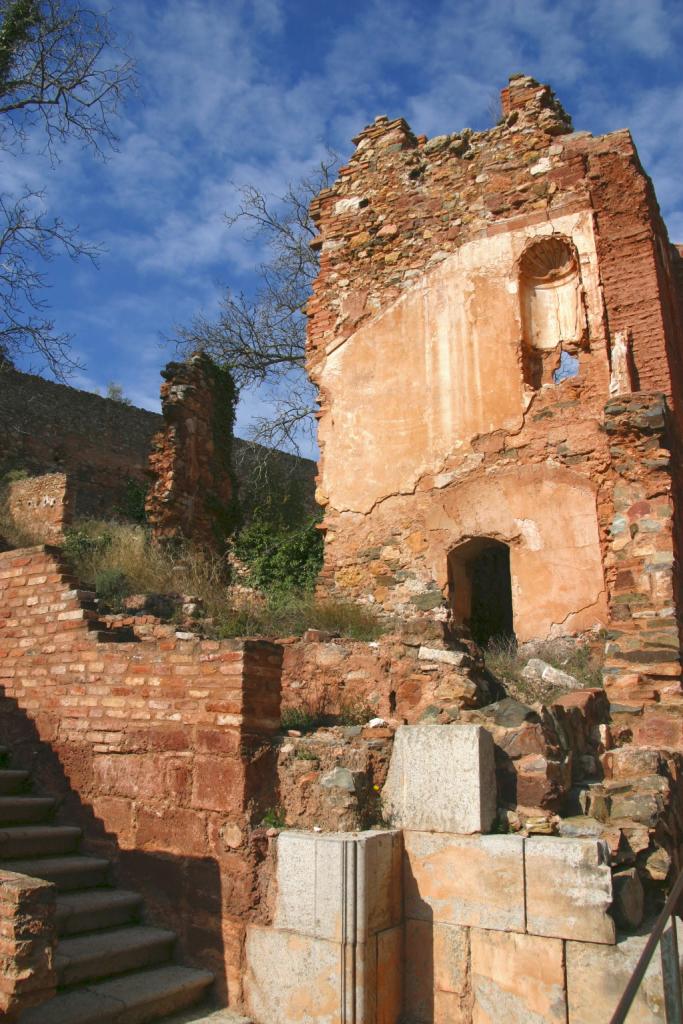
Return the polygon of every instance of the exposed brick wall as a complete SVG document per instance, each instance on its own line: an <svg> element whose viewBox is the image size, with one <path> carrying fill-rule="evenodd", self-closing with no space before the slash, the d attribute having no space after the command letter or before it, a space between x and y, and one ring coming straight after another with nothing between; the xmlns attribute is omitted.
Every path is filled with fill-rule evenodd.
<svg viewBox="0 0 683 1024"><path fill-rule="evenodd" d="M642 168L629 131L619 131L600 139L586 139L584 146L585 172L591 183L591 200L596 213L596 237L609 329L612 336L618 331L627 331L631 334L637 378L635 388L662 391L678 407L683 399L683 367L680 353L683 331L672 288L668 281L673 273L666 230L662 221L651 181Z"/></svg>
<svg viewBox="0 0 683 1024"><path fill-rule="evenodd" d="M263 838L251 830L274 803L275 772L269 737L279 728L281 647L264 642L179 640L175 637L116 643L117 630L105 630L94 613L82 608L75 581L53 549L34 548L0 554L0 676L5 692L0 718L3 739L12 749L17 766L32 766L41 787L62 797L61 817L85 827L89 848L114 858L121 881L145 893L150 918L178 930L184 955L217 972L219 992L229 990L231 1002L239 998L241 945L245 921L258 917Z"/></svg>
<svg viewBox="0 0 683 1024"><path fill-rule="evenodd" d="M644 702L680 703L681 693L680 641L677 614L680 610L679 580L677 576L671 455L671 422L663 394L638 393L619 396L608 403L605 410L605 431L609 439L612 462L614 516L610 529L611 545L606 561L611 579L610 638L606 650L605 684L612 703Z"/></svg>
<svg viewBox="0 0 683 1024"><path fill-rule="evenodd" d="M7 871L0 871L0 1016L3 1021L15 1022L23 1010L42 1002L54 995L56 988L56 973L54 965L54 951L57 933L55 916L56 900L56 887L50 883Z"/></svg>
<svg viewBox="0 0 683 1024"><path fill-rule="evenodd" d="M6 494L7 509L14 522L38 541L49 543L57 543L63 539L63 531L73 519L73 501L68 479L64 473L54 473L12 481L7 487Z"/></svg>
<svg viewBox="0 0 683 1024"><path fill-rule="evenodd" d="M230 372L218 367L205 354L197 354L184 363L170 362L162 372L165 382L161 387L162 410L166 427L154 438L154 449L150 457L150 469L154 478L146 502L146 511L155 539L164 541L183 538L220 549L237 525L237 499L232 467L233 422L236 393Z"/></svg>

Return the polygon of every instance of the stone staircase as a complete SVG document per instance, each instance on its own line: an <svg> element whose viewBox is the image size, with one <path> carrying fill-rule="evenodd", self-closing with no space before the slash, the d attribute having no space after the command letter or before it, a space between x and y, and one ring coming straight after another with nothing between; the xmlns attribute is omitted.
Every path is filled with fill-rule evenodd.
<svg viewBox="0 0 683 1024"><path fill-rule="evenodd" d="M113 886L112 869L109 860L78 853L81 835L80 828L49 823L56 803L52 798L29 793L30 772L7 768L9 752L0 746L0 868L53 882L57 888L57 925L59 937L55 959L58 981L57 995L45 1003L22 1013L19 1024L141 1024L159 1020L195 1004L205 995L214 978L210 973L173 964L174 932L141 924L142 896Z"/></svg>

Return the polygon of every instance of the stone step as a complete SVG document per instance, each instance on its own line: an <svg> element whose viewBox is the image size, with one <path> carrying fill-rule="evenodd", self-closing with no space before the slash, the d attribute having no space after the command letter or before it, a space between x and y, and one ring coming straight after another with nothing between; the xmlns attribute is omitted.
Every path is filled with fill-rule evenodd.
<svg viewBox="0 0 683 1024"><path fill-rule="evenodd" d="M14 796L0 796L0 825L26 824L44 821L53 812L55 805L55 800L49 797L27 796Z"/></svg>
<svg viewBox="0 0 683 1024"><path fill-rule="evenodd" d="M106 979L128 972L165 963L171 959L176 936L172 931L138 925L130 925L126 927L91 933L62 939L57 945L55 956L58 984L61 988L81 983Z"/></svg>
<svg viewBox="0 0 683 1024"><path fill-rule="evenodd" d="M30 775L29 771L14 769L0 768L0 795L8 795L21 793L25 787Z"/></svg>
<svg viewBox="0 0 683 1024"><path fill-rule="evenodd" d="M100 929L119 927L138 920L142 907L142 896L137 893L119 889L94 889L81 892L72 892L59 895L57 899L56 916L59 935L72 935Z"/></svg>
<svg viewBox="0 0 683 1024"><path fill-rule="evenodd" d="M62 857L35 858L3 861L3 868L8 871L13 871L33 877L53 882L61 892L84 889L109 885L110 862L105 859L73 854Z"/></svg>
<svg viewBox="0 0 683 1024"><path fill-rule="evenodd" d="M19 1024L148 1024L193 1005L201 998L214 980L209 972L172 965L140 971L107 981L59 994L50 1001L22 1013Z"/></svg>
<svg viewBox="0 0 683 1024"><path fill-rule="evenodd" d="M36 825L19 825L0 828L0 861L8 858L23 859L37 857L48 857L75 852L82 836L82 830L76 827L68 826Z"/></svg>

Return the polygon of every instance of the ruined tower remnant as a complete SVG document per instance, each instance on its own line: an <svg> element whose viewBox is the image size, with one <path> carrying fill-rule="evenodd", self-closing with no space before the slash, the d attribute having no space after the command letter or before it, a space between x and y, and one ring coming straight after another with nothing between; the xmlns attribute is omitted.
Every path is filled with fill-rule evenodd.
<svg viewBox="0 0 683 1024"><path fill-rule="evenodd" d="M655 699L680 688L679 641L675 609L682 603L674 566L681 539L678 486L672 474L683 424L683 260L667 236L650 180L643 170L628 130L599 137L577 131L549 87L517 75L502 92L502 120L486 132L466 130L430 139L415 136L405 121L379 117L355 138L356 151L335 184L317 197L311 209L319 230L320 270L309 305L308 369L321 394L318 499L325 508L323 590L375 604L389 614L449 617L480 640L513 631L519 640L544 639L609 625L608 676L614 694Z"/></svg>
<svg viewBox="0 0 683 1024"><path fill-rule="evenodd" d="M231 461L234 416L235 388L229 372L216 366L208 356L200 352L185 362L170 362L161 373L165 381L161 388L162 411L166 427L155 437L149 463L155 479L146 502L147 516L157 541L185 538L220 550L235 524L236 500Z"/></svg>

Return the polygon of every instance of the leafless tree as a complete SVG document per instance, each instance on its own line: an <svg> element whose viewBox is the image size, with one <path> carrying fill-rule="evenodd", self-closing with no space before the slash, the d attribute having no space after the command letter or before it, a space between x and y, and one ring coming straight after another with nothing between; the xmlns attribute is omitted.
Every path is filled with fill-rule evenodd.
<svg viewBox="0 0 683 1024"><path fill-rule="evenodd" d="M5 162L23 153L30 143L43 148L53 162L57 160L59 145L73 139L101 154L116 143L112 124L122 97L134 84L133 61L119 50L107 17L83 6L78 0L0 0L0 153ZM61 219L46 217L42 192L26 187L17 194L0 193L0 362L28 353L39 358L56 376L63 377L72 363L67 335L56 332L53 320L46 313L44 264L58 253L95 260L98 249L80 239L77 228L67 227Z"/></svg>
<svg viewBox="0 0 683 1024"><path fill-rule="evenodd" d="M253 420L251 435L254 440L266 446L298 453L303 440L314 429L315 392L304 371L306 322L303 310L318 270L318 257L309 244L316 233L309 211L311 199L334 180L338 159L333 152L297 184L290 184L283 196L271 196L254 186L239 187L240 203L237 213L226 218L229 226L246 223L250 237L265 248L266 257L258 269L258 286L252 295L227 291L222 300L220 313L215 321L199 315L188 326L176 329L179 346L185 354L201 348L220 364L230 367L239 389L263 387L271 403L272 413Z"/></svg>

